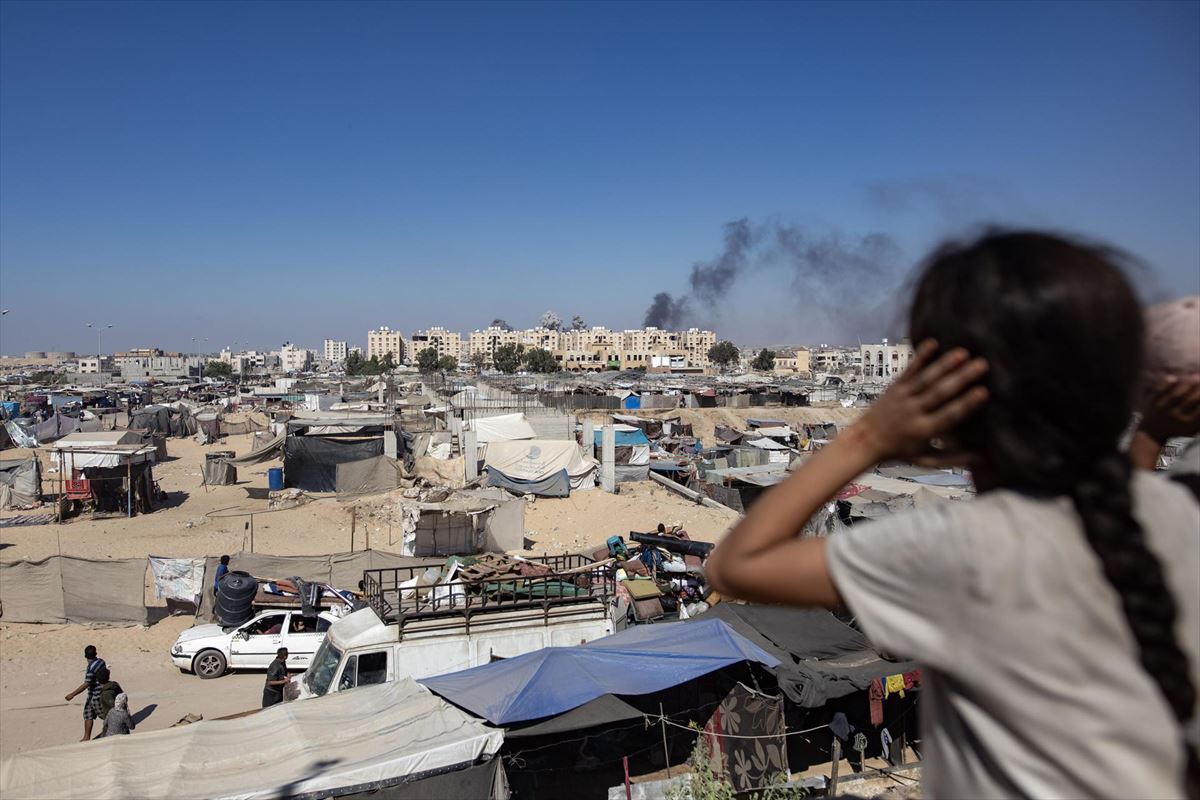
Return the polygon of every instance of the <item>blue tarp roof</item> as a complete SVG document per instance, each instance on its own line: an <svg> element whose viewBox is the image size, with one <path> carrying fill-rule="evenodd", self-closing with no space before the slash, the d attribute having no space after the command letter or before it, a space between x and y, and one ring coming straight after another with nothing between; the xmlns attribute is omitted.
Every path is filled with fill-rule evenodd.
<svg viewBox="0 0 1200 800"><path fill-rule="evenodd" d="M633 431L615 430L615 446L646 445L651 444L643 431L639 429ZM598 448L602 447L602 440L603 432L601 428L594 431L594 445Z"/></svg>
<svg viewBox="0 0 1200 800"><path fill-rule="evenodd" d="M772 669L781 662L718 619L640 626L578 646L549 648L454 673L424 679L419 682L451 702L499 726L561 714L607 694L626 695L654 693L739 662L752 661Z"/></svg>

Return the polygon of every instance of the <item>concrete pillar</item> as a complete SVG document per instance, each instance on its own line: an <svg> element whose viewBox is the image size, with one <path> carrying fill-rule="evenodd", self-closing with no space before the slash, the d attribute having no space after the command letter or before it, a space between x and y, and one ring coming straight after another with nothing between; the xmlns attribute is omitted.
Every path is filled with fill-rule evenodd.
<svg viewBox="0 0 1200 800"><path fill-rule="evenodd" d="M595 458L594 435L594 424L590 421L585 421L582 425L582 446L585 457L591 458Z"/></svg>
<svg viewBox="0 0 1200 800"><path fill-rule="evenodd" d="M384 455L392 459L398 459L398 436L395 430L385 430L383 435L384 447Z"/></svg>
<svg viewBox="0 0 1200 800"><path fill-rule="evenodd" d="M466 481L470 482L474 480L478 477L478 458L477 435L476 431L472 430L465 430L462 434L462 446L464 459L465 477Z"/></svg>
<svg viewBox="0 0 1200 800"><path fill-rule="evenodd" d="M457 439L461 448L463 423L461 419L451 415L448 420L450 431L453 439Z"/></svg>
<svg viewBox="0 0 1200 800"><path fill-rule="evenodd" d="M610 424L605 424L602 431L601 483L603 490L611 493L615 492L616 485L615 476L615 428Z"/></svg>

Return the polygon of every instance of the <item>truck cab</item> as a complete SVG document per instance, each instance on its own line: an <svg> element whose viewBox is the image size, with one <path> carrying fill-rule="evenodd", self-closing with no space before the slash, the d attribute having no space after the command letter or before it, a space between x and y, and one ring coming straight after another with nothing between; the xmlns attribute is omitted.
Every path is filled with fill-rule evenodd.
<svg viewBox="0 0 1200 800"><path fill-rule="evenodd" d="M305 672L285 687L286 699L301 699L409 676L418 679L456 671L552 646L573 646L606 636L614 632L615 586L609 565L589 568L590 561L581 555L534 560L560 571L534 577L481 581L459 578L424 587L415 586L422 567L368 570L363 577L367 606L333 623Z"/></svg>

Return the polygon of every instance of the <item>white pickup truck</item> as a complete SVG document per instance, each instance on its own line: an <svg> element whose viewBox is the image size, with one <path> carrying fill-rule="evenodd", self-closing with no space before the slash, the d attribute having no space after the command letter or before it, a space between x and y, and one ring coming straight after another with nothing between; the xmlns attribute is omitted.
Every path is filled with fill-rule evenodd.
<svg viewBox="0 0 1200 800"><path fill-rule="evenodd" d="M585 589L572 588L566 581L579 578L579 571L566 578L556 575L495 584L506 598L497 600L495 590L486 600L487 587L470 589L455 582L439 601L432 602L396 588L407 574L389 575L397 570L371 570L364 578L369 605L332 624L305 672L285 686L285 699L296 700L409 676L416 679L452 672L553 646L574 646L614 633L615 588L609 571L590 576Z"/></svg>

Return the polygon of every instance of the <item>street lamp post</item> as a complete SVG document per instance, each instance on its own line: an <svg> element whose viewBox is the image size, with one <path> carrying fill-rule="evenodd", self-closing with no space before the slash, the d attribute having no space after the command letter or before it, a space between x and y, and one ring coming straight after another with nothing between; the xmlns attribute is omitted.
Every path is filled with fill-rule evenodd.
<svg viewBox="0 0 1200 800"><path fill-rule="evenodd" d="M102 359L102 353L101 338L103 330L115 327L113 324L108 324L104 325L97 323L87 323L87 327L95 329L97 333L97 373L99 373Z"/></svg>

